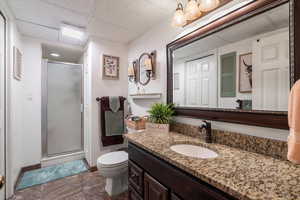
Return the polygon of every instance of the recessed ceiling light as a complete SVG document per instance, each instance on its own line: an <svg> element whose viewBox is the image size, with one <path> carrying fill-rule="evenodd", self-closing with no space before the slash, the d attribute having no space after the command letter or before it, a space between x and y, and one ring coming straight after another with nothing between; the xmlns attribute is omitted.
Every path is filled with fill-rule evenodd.
<svg viewBox="0 0 300 200"><path fill-rule="evenodd" d="M60 54L56 53L51 53L49 54L53 57L60 57Z"/></svg>

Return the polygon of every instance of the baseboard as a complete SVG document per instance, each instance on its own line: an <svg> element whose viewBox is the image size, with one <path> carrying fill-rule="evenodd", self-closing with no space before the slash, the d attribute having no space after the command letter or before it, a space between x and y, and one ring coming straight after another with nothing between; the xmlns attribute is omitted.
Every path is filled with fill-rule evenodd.
<svg viewBox="0 0 300 200"><path fill-rule="evenodd" d="M21 179L23 176L25 172L37 169L40 169L41 168L41 164L40 163L38 164L33 165L22 167L19 171L18 176L16 181L14 185L14 191L16 191L16 188L19 183L20 183Z"/></svg>
<svg viewBox="0 0 300 200"><path fill-rule="evenodd" d="M89 168L89 171L92 172L98 171L98 170L97 166L93 166Z"/></svg>
<svg viewBox="0 0 300 200"><path fill-rule="evenodd" d="M21 173L23 173L27 171L35 170L36 169L40 169L41 167L41 163L33 165L29 166L26 166L21 168Z"/></svg>

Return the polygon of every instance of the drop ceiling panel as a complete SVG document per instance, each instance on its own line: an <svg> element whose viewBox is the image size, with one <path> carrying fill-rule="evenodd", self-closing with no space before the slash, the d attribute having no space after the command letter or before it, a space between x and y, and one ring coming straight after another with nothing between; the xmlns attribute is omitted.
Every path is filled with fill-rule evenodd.
<svg viewBox="0 0 300 200"><path fill-rule="evenodd" d="M177 5L176 1L172 0L147 0L147 2L156 6L165 10L166 13L170 13L170 14L174 12L176 10L177 6ZM186 0L181 1L184 3L186 3Z"/></svg>
<svg viewBox="0 0 300 200"><path fill-rule="evenodd" d="M88 15L91 11L92 10L93 0L75 0L77 1L71 0L40 0L51 5L56 5L54 6L60 7L64 9L79 13L80 14Z"/></svg>
<svg viewBox="0 0 300 200"><path fill-rule="evenodd" d="M227 42L217 37L215 36L217 35L212 35L186 46L175 51L174 54L176 60L191 56L192 55L197 55L197 54L202 56L207 52L216 48L227 44Z"/></svg>
<svg viewBox="0 0 300 200"><path fill-rule="evenodd" d="M39 0L28 0L24 1L16 0L9 0L8 2L14 13L17 19L19 19L49 26L57 27L58 28L62 20L73 24L83 26L87 24L88 16L80 15L69 10L64 9L60 7L50 4L44 2Z"/></svg>
<svg viewBox="0 0 300 200"><path fill-rule="evenodd" d="M47 40L56 41L58 41L59 35L59 31L32 24L26 23L19 21L18 20L17 24L20 32L25 35L30 36Z"/></svg>
<svg viewBox="0 0 300 200"><path fill-rule="evenodd" d="M163 20L167 19L172 13L172 11L169 11L162 6L158 6L158 2L155 0L142 0L136 1L128 0L124 0L116 2L115 0L102 0L100 1L96 1L95 7L94 20L98 20L115 25L115 26L133 33L135 35L141 35L156 24L161 22ZM156 1L156 4L155 4L151 1Z"/></svg>
<svg viewBox="0 0 300 200"><path fill-rule="evenodd" d="M99 20L92 20L90 25L88 27L88 31L90 34L91 35L97 36L101 38L106 39L113 41L126 43L134 38L138 36L138 35L136 32L127 30L122 28L120 28L117 26L112 25Z"/></svg>

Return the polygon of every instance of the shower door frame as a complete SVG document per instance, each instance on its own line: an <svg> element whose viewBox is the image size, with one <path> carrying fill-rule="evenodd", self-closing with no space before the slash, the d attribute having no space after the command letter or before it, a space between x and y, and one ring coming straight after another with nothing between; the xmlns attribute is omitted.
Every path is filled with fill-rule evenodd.
<svg viewBox="0 0 300 200"><path fill-rule="evenodd" d="M53 157L66 155L79 152L84 151L84 100L83 96L84 92L83 82L84 76L84 68L83 70L84 65L82 64L70 63L66 62L54 61L46 59L43 59L42 62L42 89L42 107L41 112L42 124L41 129L42 127L42 158L51 158ZM80 83L81 89L81 141L81 148L77 150L69 151L56 154L48 154L48 136L47 132L48 124L47 108L48 100L48 63L58 64L62 64L76 66L81 66L81 85Z"/></svg>

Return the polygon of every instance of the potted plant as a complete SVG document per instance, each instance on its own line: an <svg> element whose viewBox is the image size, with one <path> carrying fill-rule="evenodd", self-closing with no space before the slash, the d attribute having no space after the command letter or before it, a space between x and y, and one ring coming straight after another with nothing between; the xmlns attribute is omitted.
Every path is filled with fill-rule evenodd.
<svg viewBox="0 0 300 200"><path fill-rule="evenodd" d="M174 105L172 104L155 103L148 112L149 112L150 116L149 117L149 122L146 123L146 130L149 131L164 133L168 133L170 129L170 125L169 125L175 112L174 109Z"/></svg>

